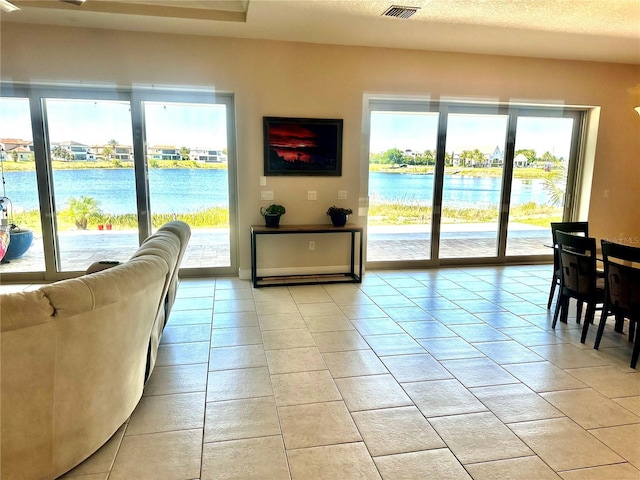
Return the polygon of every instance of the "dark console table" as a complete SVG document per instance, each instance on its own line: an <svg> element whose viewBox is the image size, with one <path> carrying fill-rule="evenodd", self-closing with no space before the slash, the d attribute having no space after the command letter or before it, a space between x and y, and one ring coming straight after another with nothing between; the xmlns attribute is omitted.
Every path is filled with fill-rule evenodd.
<svg viewBox="0 0 640 480"><path fill-rule="evenodd" d="M267 227L263 225L254 225L250 227L251 235L251 259L252 281L254 287L272 286L303 285L323 283L361 283L362 279L363 259L363 227L346 225L341 227L329 225L281 225L277 227ZM261 277L257 275L257 236L262 235L289 235L292 234L350 234L351 240L350 247L350 271L345 273L339 272L334 273ZM359 261L357 273L355 268L356 253ZM356 234L358 234L359 241L356 245Z"/></svg>

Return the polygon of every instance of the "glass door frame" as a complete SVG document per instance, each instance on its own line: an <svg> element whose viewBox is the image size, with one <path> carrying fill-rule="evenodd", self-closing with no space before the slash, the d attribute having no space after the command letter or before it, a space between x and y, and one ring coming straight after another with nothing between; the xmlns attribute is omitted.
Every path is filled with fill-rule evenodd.
<svg viewBox="0 0 640 480"><path fill-rule="evenodd" d="M235 110L233 94L208 90L133 88L66 86L28 85L1 82L1 96L29 99L34 150L35 165L42 231L45 266L44 272L7 273L0 276L7 280L22 282L43 280L52 281L76 277L85 272L69 271L58 271L60 263L60 247L57 235L57 218L54 201L53 171L51 165L50 144L47 125L46 99L58 99L120 101L128 101L131 107L131 126L133 134L134 168L136 188L139 244L151 234L151 222L149 202L148 168L145 157L144 118L142 105L144 101L157 101L191 103L223 104L226 108L228 186L229 197L230 267L180 268L180 276L237 275L239 264L238 243L237 160L235 140Z"/></svg>
<svg viewBox="0 0 640 480"><path fill-rule="evenodd" d="M571 146L567 169L567 180L563 213L563 221L575 220L577 208L575 200L580 187L579 176L581 161L581 146L584 138L587 109L578 107L529 105L474 102L435 101L430 99L365 97L363 126L365 131L364 142L363 173L366 165L366 184L360 189L366 191L367 207L369 195L369 178L368 174L369 156L370 120L372 111L402 112L439 113L432 208L431 237L431 254L429 260L410 260L365 262L366 268L384 269L393 268L425 268L443 266L512 264L549 262L553 255L532 255L506 256L506 250L515 150L518 117L569 117L574 119L571 137ZM508 115L502 176L497 237L497 251L495 257L483 257L439 258L444 180L448 113L463 114Z"/></svg>

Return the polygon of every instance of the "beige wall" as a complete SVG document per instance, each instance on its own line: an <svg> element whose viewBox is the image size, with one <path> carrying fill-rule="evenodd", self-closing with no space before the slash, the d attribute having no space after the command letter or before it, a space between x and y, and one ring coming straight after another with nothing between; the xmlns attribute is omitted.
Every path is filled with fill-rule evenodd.
<svg viewBox="0 0 640 480"><path fill-rule="evenodd" d="M275 191L275 200L288 208L283 223L326 223L325 208L337 202L337 190L348 190L349 198L345 205L357 210L359 196L366 191L366 178L361 178L363 97L367 94L410 95L434 98L485 99L503 102L518 101L601 107L592 167L593 175L590 206L583 205L596 237L621 238L640 246L640 118L632 109L640 103L640 96L627 90L640 83L640 66L371 48L333 46L296 43L138 33L2 23L0 77L5 81L25 82L106 83L120 86L151 85L178 87L210 87L235 94L237 134L240 253L240 272L245 273L250 267L248 226L262 222L258 208L271 202L260 202L259 178L263 167L262 116L344 118L343 177L269 177L266 189ZM318 201L307 200L306 190L317 190Z"/></svg>

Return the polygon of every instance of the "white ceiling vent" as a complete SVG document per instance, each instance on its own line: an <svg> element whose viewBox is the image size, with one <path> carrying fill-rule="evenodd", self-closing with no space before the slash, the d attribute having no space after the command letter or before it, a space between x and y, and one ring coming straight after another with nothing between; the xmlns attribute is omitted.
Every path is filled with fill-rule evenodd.
<svg viewBox="0 0 640 480"><path fill-rule="evenodd" d="M399 18L405 19L409 18L415 14L421 7L413 7L393 5L386 10L382 15L383 16Z"/></svg>

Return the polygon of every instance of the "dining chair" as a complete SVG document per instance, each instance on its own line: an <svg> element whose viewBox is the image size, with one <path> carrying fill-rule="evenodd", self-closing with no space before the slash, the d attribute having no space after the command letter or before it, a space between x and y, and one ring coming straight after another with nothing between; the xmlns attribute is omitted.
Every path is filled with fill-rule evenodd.
<svg viewBox="0 0 640 480"><path fill-rule="evenodd" d="M554 256L553 274L547 308L550 310L556 288L560 283L561 274L560 273L560 265L559 252L557 245L556 232L560 231L568 233L580 233L587 237L588 237L588 222L552 222L551 225L552 240ZM581 311L580 307L578 317L578 322L579 320Z"/></svg>
<svg viewBox="0 0 640 480"><path fill-rule="evenodd" d="M597 305L604 302L604 278L598 275L596 264L596 243L595 238L578 236L560 231L556 231L556 237L558 246L560 265L560 291L551 328L555 328L559 315L562 322L566 322L570 299L573 298L580 302L588 304L582 330L581 343L585 343L589 325L593 321Z"/></svg>
<svg viewBox="0 0 640 480"><path fill-rule="evenodd" d="M630 367L635 369L640 351L640 329L635 324L640 322L640 248L624 245L603 240L601 241L605 275L605 294L602 314L598 328L594 348L598 349L601 341L607 317L612 314L619 318L629 318L629 341L634 342Z"/></svg>

